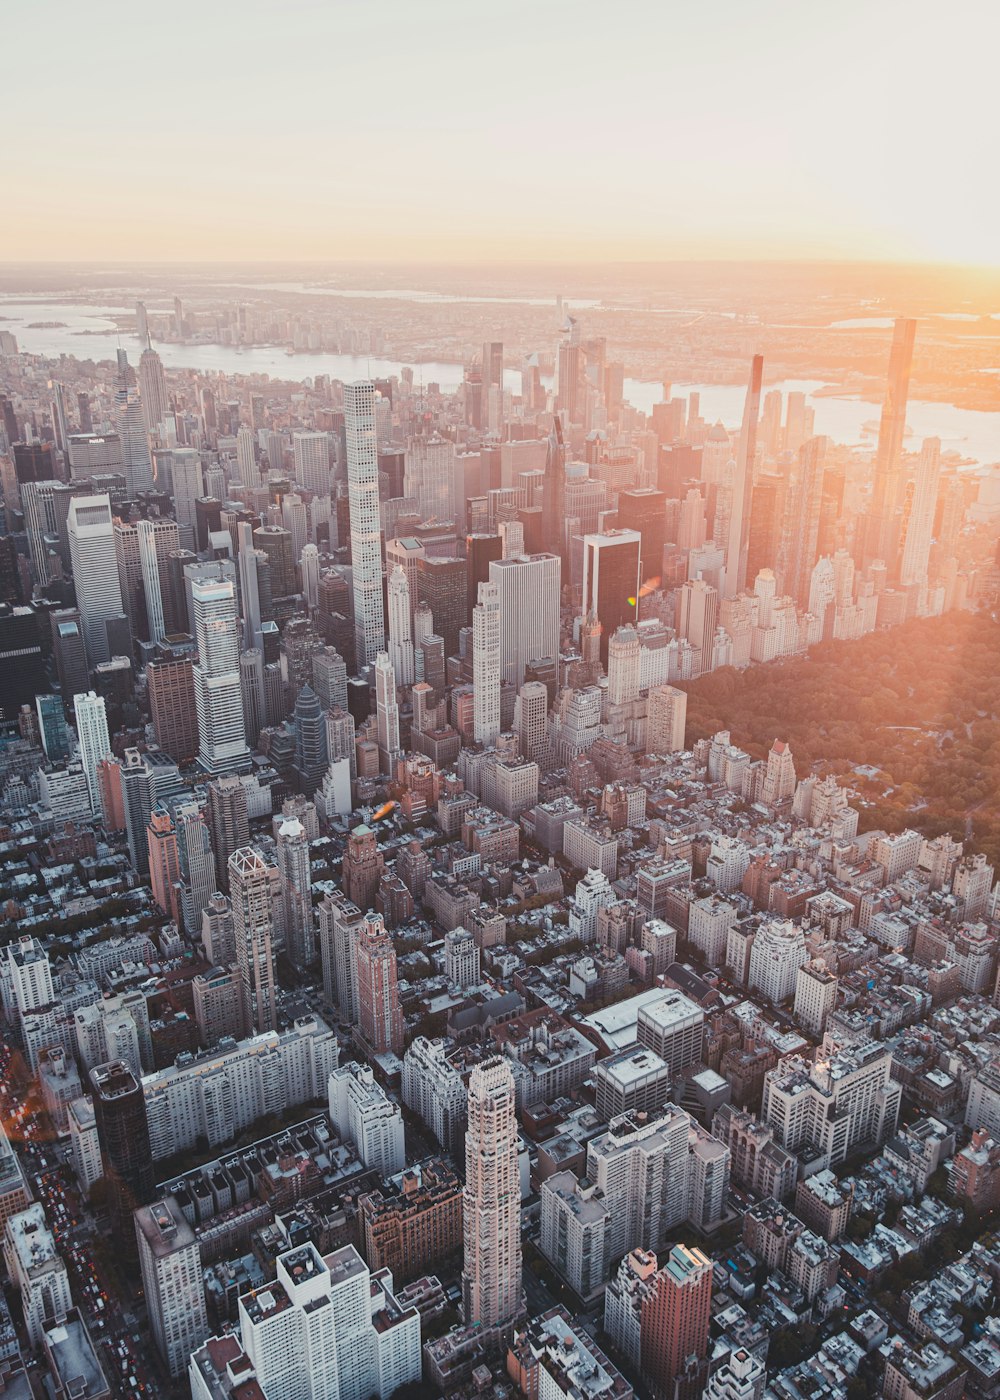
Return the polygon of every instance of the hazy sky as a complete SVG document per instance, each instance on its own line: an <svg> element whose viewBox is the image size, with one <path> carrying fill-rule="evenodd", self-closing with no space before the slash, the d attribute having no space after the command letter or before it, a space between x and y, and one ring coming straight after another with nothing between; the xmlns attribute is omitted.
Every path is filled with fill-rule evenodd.
<svg viewBox="0 0 1000 1400"><path fill-rule="evenodd" d="M997 73L1000 9L992 0L767 0L754 6L745 0L499 0L322 0L162 0L158 5L108 0L7 0L3 19L4 198L0 213L0 259L252 258L442 260L802 256L1000 263Z"/></svg>

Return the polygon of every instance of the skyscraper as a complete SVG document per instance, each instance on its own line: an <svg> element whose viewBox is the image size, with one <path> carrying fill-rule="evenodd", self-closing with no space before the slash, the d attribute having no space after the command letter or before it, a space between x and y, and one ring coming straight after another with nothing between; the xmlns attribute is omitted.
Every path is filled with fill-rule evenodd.
<svg viewBox="0 0 1000 1400"><path fill-rule="evenodd" d="M171 1194L162 1199L136 1211L134 1218L144 1296L154 1341L171 1375L177 1377L184 1374L191 1354L209 1333L199 1247L192 1227Z"/></svg>
<svg viewBox="0 0 1000 1400"><path fill-rule="evenodd" d="M92 691L74 696L74 711L81 762L85 773L92 811L96 814L101 811L97 769L99 761L112 753L107 722L105 700Z"/></svg>
<svg viewBox="0 0 1000 1400"><path fill-rule="evenodd" d="M156 436L167 415L169 402L163 365L159 355L147 345L141 352L138 369L138 378L144 424L148 435Z"/></svg>
<svg viewBox="0 0 1000 1400"><path fill-rule="evenodd" d="M151 890L155 901L162 911L180 926L179 882L180 876L177 835L170 813L162 806L151 811L147 829L147 842Z"/></svg>
<svg viewBox="0 0 1000 1400"><path fill-rule="evenodd" d="M680 590L678 632L701 651L700 670L702 674L711 671L713 662L713 649L718 618L719 602L717 590L702 579L698 578L686 582Z"/></svg>
<svg viewBox="0 0 1000 1400"><path fill-rule="evenodd" d="M479 584L479 600L473 611L473 680L474 702L474 738L476 743L489 746L496 743L500 733L500 699L501 677L499 587L493 581Z"/></svg>
<svg viewBox="0 0 1000 1400"><path fill-rule="evenodd" d="M240 483L247 488L261 485L261 478L256 459L254 436L252 429L248 425L244 424L239 427L236 436L237 460Z"/></svg>
<svg viewBox="0 0 1000 1400"><path fill-rule="evenodd" d="M199 736L199 762L208 773L219 773L242 765L249 760L244 723L239 664L239 635L234 584L220 572L219 578L194 579L191 590L198 658L194 671L195 694Z"/></svg>
<svg viewBox="0 0 1000 1400"><path fill-rule="evenodd" d="M404 1039L404 1029L398 989L396 955L391 936L386 932L380 914L367 914L357 931L354 952L355 957L359 1031L368 1048L375 1054L392 1053L402 1055Z"/></svg>
<svg viewBox="0 0 1000 1400"><path fill-rule="evenodd" d="M635 530L614 530L584 537L582 617L597 616L603 628L600 647L601 661L607 665L609 639L619 626L637 621L637 598L639 586L641 535Z"/></svg>
<svg viewBox="0 0 1000 1400"><path fill-rule="evenodd" d="M91 668L110 659L106 620L122 614L123 602L116 563L110 497L106 494L87 497L74 497L70 502L67 523L73 576L88 662Z"/></svg>
<svg viewBox="0 0 1000 1400"><path fill-rule="evenodd" d="M139 397L129 385L127 354L120 347L117 351L118 372L116 381L115 398L117 426L122 450L127 492L131 498L153 489L153 477L143 409Z"/></svg>
<svg viewBox="0 0 1000 1400"><path fill-rule="evenodd" d="M415 679L414 651L412 633L412 614L410 590L406 570L398 563L391 572L388 588L389 654L397 686L411 686Z"/></svg>
<svg viewBox="0 0 1000 1400"><path fill-rule="evenodd" d="M926 581L940 475L940 438L929 438L924 441L911 492L908 496L904 513L899 580L903 586L918 586Z"/></svg>
<svg viewBox="0 0 1000 1400"><path fill-rule="evenodd" d="M245 1031L249 1036L277 1029L276 992L272 943L273 919L271 874L260 852L251 845L235 851L229 858L228 868L237 962L242 989Z"/></svg>
<svg viewBox="0 0 1000 1400"><path fill-rule="evenodd" d="M165 647L147 661L146 672L148 697L155 738L160 747L180 764L191 762L198 753L197 713L194 680L194 666L191 655Z"/></svg>
<svg viewBox="0 0 1000 1400"><path fill-rule="evenodd" d="M518 1159L519 1134L515 1109L515 1084L507 1059L494 1055L473 1068L469 1079L466 1145L466 1181L464 1193L464 1257L463 1284L465 1323L487 1329L509 1327L521 1310L522 1253L521 1249L520 1182Z"/></svg>
<svg viewBox="0 0 1000 1400"><path fill-rule="evenodd" d="M372 664L385 645L385 628L382 597L382 577L374 382L364 381L344 387L344 404L357 659L359 668Z"/></svg>
<svg viewBox="0 0 1000 1400"><path fill-rule="evenodd" d="M392 666L387 652L381 651L376 654L375 665L376 715L378 743L382 771L390 776L394 775L396 762L401 753L398 703L396 695L396 684Z"/></svg>
<svg viewBox="0 0 1000 1400"><path fill-rule="evenodd" d="M547 659L555 662L559 654L561 564L556 554L544 553L518 558L510 558L491 561L489 568L489 582L497 586L499 607L501 681L519 688L524 681L526 669L530 663Z"/></svg>
<svg viewBox="0 0 1000 1400"><path fill-rule="evenodd" d="M712 1284L712 1264L701 1251L678 1244L671 1250L666 1263L656 1274L650 1294L643 1302L640 1321L642 1373L654 1395L666 1400L696 1400L703 1390L705 1377L699 1364L707 1354Z"/></svg>
<svg viewBox="0 0 1000 1400"><path fill-rule="evenodd" d="M901 318L895 321L890 352L886 393L882 408L874 472L871 508L866 524L863 563L867 565L880 558L887 564L890 575L894 577L897 547L895 514L901 502L901 462L910 375L916 330L916 320Z"/></svg>
<svg viewBox="0 0 1000 1400"><path fill-rule="evenodd" d="M166 632L157 553L155 525L148 520L140 520L137 525L138 542L144 591L149 640L155 643L163 642Z"/></svg>
<svg viewBox="0 0 1000 1400"><path fill-rule="evenodd" d="M283 820L278 830L276 845L281 895L284 909L285 946L288 956L299 967L306 967L315 957L315 930L312 908L309 842L305 829L297 817Z"/></svg>
<svg viewBox="0 0 1000 1400"><path fill-rule="evenodd" d="M755 355L752 361L750 377L745 403L732 497L725 575L725 597L731 597L745 588L746 581L757 430L763 369L763 356Z"/></svg>
<svg viewBox="0 0 1000 1400"><path fill-rule="evenodd" d="M128 1064L118 1060L91 1068L90 1089L105 1175L112 1185L112 1219L119 1233L117 1237L126 1243L132 1238L131 1223L132 1211L148 1201L153 1193L154 1179L148 1122L142 1085Z"/></svg>
<svg viewBox="0 0 1000 1400"><path fill-rule="evenodd" d="M547 441L543 488L543 509L548 551L565 563L566 549L565 534L566 488L565 450L562 437L562 427L559 419L555 418Z"/></svg>
<svg viewBox="0 0 1000 1400"><path fill-rule="evenodd" d="M297 431L293 433L294 476L300 487L311 495L324 495L330 492L330 438L326 432L314 431Z"/></svg>

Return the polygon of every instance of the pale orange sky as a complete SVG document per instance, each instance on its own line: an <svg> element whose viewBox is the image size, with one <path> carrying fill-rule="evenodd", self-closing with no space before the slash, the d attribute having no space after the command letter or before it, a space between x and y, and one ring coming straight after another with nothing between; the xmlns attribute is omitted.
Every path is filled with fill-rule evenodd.
<svg viewBox="0 0 1000 1400"><path fill-rule="evenodd" d="M1000 47L1000 10L976 0L848 0L844 3L676 3L510 0L496 7L446 0L349 5L340 0L289 0L283 7L254 0L180 0L153 10L114 0L21 2L5 19L5 217L0 220L0 259L394 259L398 261L826 257L1000 264L1000 182L996 177L995 61Z"/></svg>

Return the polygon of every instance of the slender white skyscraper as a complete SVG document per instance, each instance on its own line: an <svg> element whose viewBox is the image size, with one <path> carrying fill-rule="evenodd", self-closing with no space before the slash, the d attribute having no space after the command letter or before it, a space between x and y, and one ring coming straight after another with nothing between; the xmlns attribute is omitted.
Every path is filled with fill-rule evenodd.
<svg viewBox="0 0 1000 1400"><path fill-rule="evenodd" d="M228 868L237 962L241 984L245 1030L249 1036L277 1029L277 1011L272 937L274 923L271 873L261 854L254 846L237 849L229 858Z"/></svg>
<svg viewBox="0 0 1000 1400"><path fill-rule="evenodd" d="M406 570L397 563L391 574L388 587L389 654L397 686L408 686L414 684L415 674L414 647L412 635L410 593Z"/></svg>
<svg viewBox="0 0 1000 1400"><path fill-rule="evenodd" d="M75 719L81 762L86 778L92 811L96 813L101 811L97 766L101 759L110 756L111 750L104 698L92 691L74 696Z"/></svg>
<svg viewBox="0 0 1000 1400"><path fill-rule="evenodd" d="M375 416L375 386L370 380L344 387L345 425L357 660L359 670L372 663L385 646L385 623L383 607L377 448Z"/></svg>
<svg viewBox="0 0 1000 1400"><path fill-rule="evenodd" d="M313 608L318 607L319 599L320 565L318 546L308 542L302 547L300 561L302 578L303 592L308 607Z"/></svg>
<svg viewBox="0 0 1000 1400"><path fill-rule="evenodd" d="M186 525L194 529L196 525L196 501L205 494L199 453L192 448L174 448L171 453L172 474L175 515L179 525Z"/></svg>
<svg viewBox="0 0 1000 1400"><path fill-rule="evenodd" d="M150 640L155 643L161 643L166 635L156 545L156 533L154 524L148 520L140 520L137 525L137 537L143 581L149 634Z"/></svg>
<svg viewBox="0 0 1000 1400"><path fill-rule="evenodd" d="M561 562L555 554L544 553L490 561L490 582L497 585L500 611L501 679L520 688L528 662L544 658L557 659L559 654Z"/></svg>
<svg viewBox="0 0 1000 1400"><path fill-rule="evenodd" d="M739 450L733 487L726 559L724 596L733 597L745 588L757 429L759 417L763 366L763 356L755 355L752 361L750 378L745 403Z"/></svg>
<svg viewBox="0 0 1000 1400"><path fill-rule="evenodd" d="M939 438L929 438L924 441L905 520L900 575L900 581L904 586L920 584L926 580L940 475L940 453L941 443Z"/></svg>
<svg viewBox="0 0 1000 1400"><path fill-rule="evenodd" d="M315 956L315 927L312 909L311 884L311 869L308 838L302 823L296 818L290 818L282 822L277 834L276 847L282 900L284 908L285 945L287 954L298 967L305 967Z"/></svg>
<svg viewBox="0 0 1000 1400"><path fill-rule="evenodd" d="M67 523L72 569L78 608L80 612L88 663L91 668L110 658L106 627L107 618L118 616L124 611L115 551L110 498L104 495L71 498Z"/></svg>
<svg viewBox="0 0 1000 1400"><path fill-rule="evenodd" d="M520 1182L518 1155L519 1136L515 1108L515 1085L507 1059L494 1055L473 1068L469 1082L466 1145L466 1182L464 1190L464 1259L463 1282L465 1323L486 1329L507 1327L521 1310L522 1255L521 1251Z"/></svg>
<svg viewBox="0 0 1000 1400"><path fill-rule="evenodd" d="M195 694L199 732L199 763L209 773L221 773L241 766L250 759L246 739L239 665L239 636L234 583L220 575L218 579L196 579L191 590L198 656L194 669Z"/></svg>
<svg viewBox="0 0 1000 1400"><path fill-rule="evenodd" d="M122 452L128 495L132 497L141 492L152 490L154 486L145 419L141 401L128 384L128 365L126 352L120 348L117 352L118 368L115 395L116 416Z"/></svg>
<svg viewBox="0 0 1000 1400"><path fill-rule="evenodd" d="M249 522L240 522L237 526L239 591L244 628L244 645L248 650L257 647L261 626L261 607L257 561L262 552L254 548L252 527Z"/></svg>
<svg viewBox="0 0 1000 1400"><path fill-rule="evenodd" d="M500 648L500 612L499 589L495 581L479 583L477 604L473 610L473 660L474 736L476 743L489 746L495 744L500 734L500 695L501 673Z"/></svg>
<svg viewBox="0 0 1000 1400"><path fill-rule="evenodd" d="M376 710L378 742L383 772L392 775L397 759L401 754L398 704L397 703L395 677L388 653L380 650L375 657Z"/></svg>
<svg viewBox="0 0 1000 1400"><path fill-rule="evenodd" d="M252 429L243 423L237 431L237 460L239 472L239 478L242 485L249 487L260 486L261 478L256 462L254 446L254 435Z"/></svg>

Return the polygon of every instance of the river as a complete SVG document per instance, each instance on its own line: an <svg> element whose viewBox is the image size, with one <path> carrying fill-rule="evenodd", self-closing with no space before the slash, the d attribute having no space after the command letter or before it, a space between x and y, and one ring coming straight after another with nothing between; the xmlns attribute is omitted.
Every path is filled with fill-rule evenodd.
<svg viewBox="0 0 1000 1400"><path fill-rule="evenodd" d="M118 343L125 348L134 364L142 348L133 333L118 333L113 319L132 307L79 305L0 298L0 330L10 330L17 338L20 350L50 357L69 355L82 359L113 359ZM167 368L186 368L205 373L260 375L298 382L322 373L347 382L362 378L398 376L404 363L393 359L344 354L306 353L288 355L282 347L255 346L242 349L218 344L157 342L155 347ZM954 450L980 464L1000 463L1000 414L923 401L912 401L907 408L908 446L915 449L925 436L940 436L944 451ZM843 444L871 443L873 435L864 428L879 416L879 405L848 396L816 395L823 383L815 380L788 380L764 387L805 393L815 412L815 431ZM673 394L700 393L702 416L736 428L742 418L744 386L675 383ZM454 390L462 380L461 364L433 361L412 365L417 379L425 384L437 383L445 390ZM662 398L661 384L630 378L625 380L625 399L647 414ZM520 371L507 369L504 381L517 392L520 388ZM28 329L32 322L61 322L59 327Z"/></svg>

